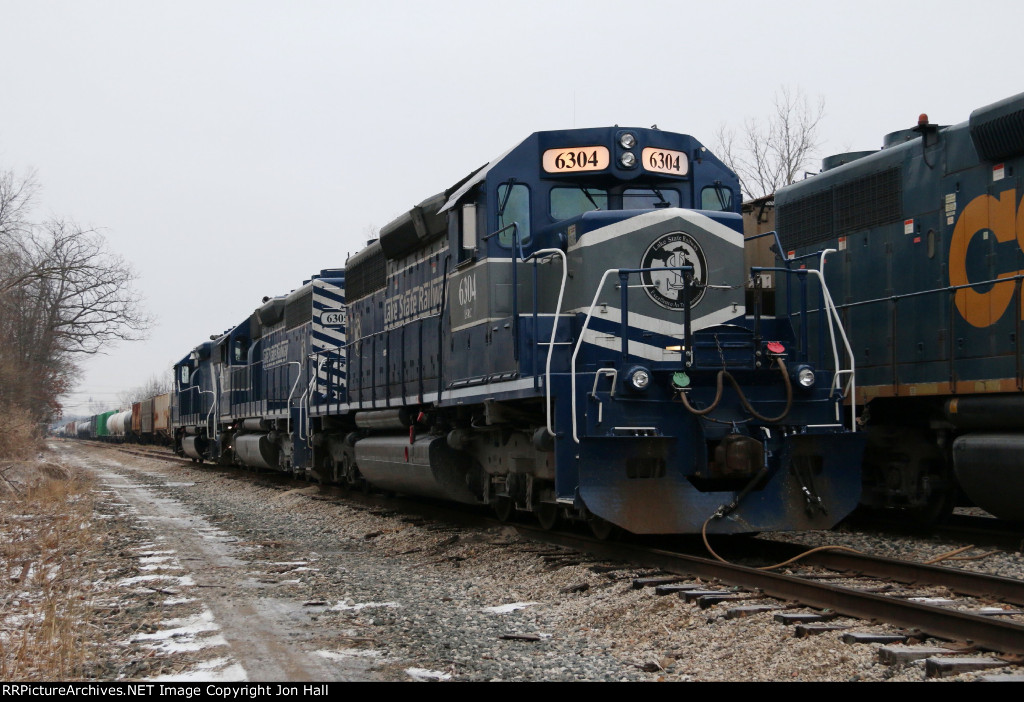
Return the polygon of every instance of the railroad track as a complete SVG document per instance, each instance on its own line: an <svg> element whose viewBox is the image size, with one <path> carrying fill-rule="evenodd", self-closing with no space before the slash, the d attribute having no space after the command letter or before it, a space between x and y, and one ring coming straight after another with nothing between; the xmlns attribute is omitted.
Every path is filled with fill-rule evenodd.
<svg viewBox="0 0 1024 702"><path fill-rule="evenodd" d="M940 588L956 594L1014 605L1024 604L1024 581L942 567L838 551L820 551L808 556L802 569L813 566L814 572L783 574L660 548L602 542L589 537L572 534L546 532L529 527L519 528L539 540L588 553L602 558L624 560L686 578L722 582L728 589L677 585L678 594L703 606L729 601L755 602L759 600L796 604L826 612L825 620L838 615L891 624L909 630L914 639L932 637L967 644L970 648L1024 656L1024 612L1017 609L985 609L964 600L917 594L904 588L894 588L890 583L911 584L916 588ZM811 548L758 539L757 552L790 557ZM973 606L974 612L955 607ZM848 583L853 579L860 581L859 587ZM828 580L846 581L840 585ZM651 584L669 584L655 580Z"/></svg>
<svg viewBox="0 0 1024 702"><path fill-rule="evenodd" d="M935 537L974 544L980 547L996 548L1008 551L1024 551L1024 523L1001 520L993 517L986 517L962 514L954 514L943 522L925 526L877 515L872 516L856 515L845 522L859 531L875 532L881 535L891 535L896 534L916 538L930 538Z"/></svg>
<svg viewBox="0 0 1024 702"><path fill-rule="evenodd" d="M538 527L516 524L518 531L532 539L609 560L625 562L662 571L667 575L640 584L658 586L702 607L727 602L743 603L737 610L751 612L778 609L780 618L787 618L786 610L801 606L819 611L819 615L790 616L793 621L802 621L808 633L839 628L828 621L839 616L889 624L908 631L904 638L924 640L930 637L959 643L962 650L996 651L1012 662L1024 661L1024 599L1024 581L952 568L834 550L816 551L788 568L793 572L779 573L644 544L602 541L576 533L546 531ZM467 525L467 521L493 525L497 520L443 505L407 498L386 499L374 496L371 501L378 504L391 504L396 511L411 510L422 516ZM749 561L753 553L778 563L812 549L803 545L760 539L734 539L730 539L728 558ZM134 455L191 463L164 450L117 447ZM340 498L345 492L330 490L332 500ZM708 587L708 581L721 583L723 587ZM701 583L686 583L687 579L699 579Z"/></svg>

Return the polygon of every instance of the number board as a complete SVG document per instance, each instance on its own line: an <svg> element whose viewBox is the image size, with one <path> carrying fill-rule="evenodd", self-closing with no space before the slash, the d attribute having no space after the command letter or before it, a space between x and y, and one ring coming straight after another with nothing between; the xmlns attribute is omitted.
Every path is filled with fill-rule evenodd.
<svg viewBox="0 0 1024 702"><path fill-rule="evenodd" d="M593 171L606 169L610 163L610 156L608 148L603 146L586 146L582 147L551 149L544 151L542 162L544 171L551 173L563 173Z"/></svg>
<svg viewBox="0 0 1024 702"><path fill-rule="evenodd" d="M686 153L677 151L647 147L642 150L642 165L645 170L682 176L688 174L688 159Z"/></svg>

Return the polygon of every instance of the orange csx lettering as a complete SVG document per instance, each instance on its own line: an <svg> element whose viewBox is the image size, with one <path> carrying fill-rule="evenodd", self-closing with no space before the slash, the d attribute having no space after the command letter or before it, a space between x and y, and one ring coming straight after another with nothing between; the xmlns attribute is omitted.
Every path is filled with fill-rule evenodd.
<svg viewBox="0 0 1024 702"><path fill-rule="evenodd" d="M956 223L950 244L949 257L949 281L952 286L967 285L972 281L968 280L966 261L967 249L974 236L990 230L998 243L1015 241L1024 250L1024 208L1016 210L1016 189L1008 189L996 197L987 194L976 197L963 209ZM980 328L988 327L1000 319L1014 296L1014 283L995 283L987 292L979 292L970 288L959 289L955 294L955 305L965 320L973 326ZM997 279L1011 278L1024 271L998 273Z"/></svg>

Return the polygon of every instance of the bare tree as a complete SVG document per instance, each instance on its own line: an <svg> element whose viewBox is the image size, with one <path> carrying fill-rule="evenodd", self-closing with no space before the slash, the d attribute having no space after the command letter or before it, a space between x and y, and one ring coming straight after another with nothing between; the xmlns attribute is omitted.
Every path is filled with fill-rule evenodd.
<svg viewBox="0 0 1024 702"><path fill-rule="evenodd" d="M0 244L10 243L17 238L27 226L27 215L38 187L33 173L23 177L19 177L12 171L2 171L0 175Z"/></svg>
<svg viewBox="0 0 1024 702"><path fill-rule="evenodd" d="M37 224L28 220L29 210L37 187L32 177L20 179L10 172L0 172L0 410L22 411L42 422L60 414L58 397L70 389L77 374L77 357L100 352L113 341L139 339L150 323L142 312L133 285L136 275L128 263L108 250L103 237L95 230L85 229L68 220L56 219Z"/></svg>
<svg viewBox="0 0 1024 702"><path fill-rule="evenodd" d="M33 276L21 289L32 294L39 300L40 326L52 348L63 354L94 354L113 341L141 339L150 322L141 310L133 284L137 276L131 266L120 257L108 251L101 235L94 230L84 229L72 222L52 219L39 227L25 240Z"/></svg>
<svg viewBox="0 0 1024 702"><path fill-rule="evenodd" d="M168 393L173 390L173 378L169 371L161 375L153 375L142 385L131 389L118 395L120 405L126 409L133 404L159 395ZM167 363L167 368L171 369L172 363Z"/></svg>
<svg viewBox="0 0 1024 702"><path fill-rule="evenodd" d="M746 118L741 134L737 135L736 130L723 123L716 134L716 154L739 175L745 198L758 198L772 193L779 188L792 183L810 166L819 146L818 128L825 113L824 97L813 102L798 88L794 90L784 86L775 93L772 113L765 123L753 118Z"/></svg>

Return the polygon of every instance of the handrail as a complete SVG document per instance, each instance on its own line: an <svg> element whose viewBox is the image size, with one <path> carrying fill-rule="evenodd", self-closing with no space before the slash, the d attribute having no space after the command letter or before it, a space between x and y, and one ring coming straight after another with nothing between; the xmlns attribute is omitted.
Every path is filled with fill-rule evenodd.
<svg viewBox="0 0 1024 702"><path fill-rule="evenodd" d="M882 297L837 305L837 309L844 310L856 307L885 302L890 302L933 294L946 293L988 285L996 285L1002 283L1024 280L1024 273L1015 275L957 285L952 285L939 288L934 288L927 290L896 294ZM817 312L821 310L809 310L808 312Z"/></svg>
<svg viewBox="0 0 1024 702"><path fill-rule="evenodd" d="M514 256L518 248L519 259L527 260L523 253L522 244L519 240L518 231L519 227L518 223L514 221L508 225L486 235L481 237L481 240L486 241L510 229L513 229L513 245L512 250Z"/></svg>
<svg viewBox="0 0 1024 702"><path fill-rule="evenodd" d="M667 270L685 273L694 271L693 265L679 267L662 267L631 269L622 269L612 268L605 271L596 289L594 298L579 333L571 360L570 373L573 441L579 445L576 392L576 362L592 317L603 287L609 275L613 273L623 276L638 273ZM690 284L689 279L684 276L684 321L686 338L690 336L689 297L688 291ZM625 306L620 311L622 332L624 337L628 329L628 310ZM622 342L624 349L628 349L628 340L623 337Z"/></svg>
<svg viewBox="0 0 1024 702"><path fill-rule="evenodd" d="M803 276L812 275L818 279L824 304L824 311L828 318L828 329L832 351L834 369L831 390L840 390L846 396L855 396L856 391L855 368L855 358L839 313L826 282L823 270L826 256L831 253L835 253L836 249L825 249L820 252L819 269L796 269L773 267L752 267L750 272L780 272ZM849 370L841 369L835 331L837 326L849 361ZM851 401L851 431L856 432L856 403ZM841 390L840 376L849 375L850 377L845 390ZM803 326L806 331L807 320L805 316ZM837 419L839 419L837 406Z"/></svg>
<svg viewBox="0 0 1024 702"><path fill-rule="evenodd" d="M201 394L204 393L208 393L214 396L214 400L211 404L211 407L207 414L206 421L208 432L213 428L213 438L215 441L217 434L216 429L216 425L211 423L211 416L214 410L217 406L217 393L213 390L205 390L196 385L192 385L187 389L197 391ZM188 412L187 415L197 414L197 412ZM176 394L180 395L184 391L178 390ZM179 421L180 419L180 406L179 408Z"/></svg>
<svg viewBox="0 0 1024 702"><path fill-rule="evenodd" d="M843 312L870 305L889 303L893 307L889 313L894 319L896 306L900 301L935 295L949 295L949 335L948 362L950 370L950 382L955 391L957 380L955 373L956 354L954 348L954 329L956 309L956 292L983 286L995 286L1011 282L1014 286L1015 309L1020 309L1019 290L1024 280L1024 272L999 278L914 291L836 305L836 309ZM891 354L891 365L893 376L893 384L897 383L897 368L899 364L895 345L896 337L893 336L893 346ZM1018 369L1022 368L1021 352L1019 348L1014 354ZM808 316L812 313L820 314L822 309L805 310ZM1018 384L1022 384L1020 378L1022 371L1017 369ZM1019 327L1020 321L1019 317L1014 323Z"/></svg>
<svg viewBox="0 0 1024 702"><path fill-rule="evenodd" d="M311 433L309 430L309 410L310 400L319 377L319 373L321 366L314 362L314 368L306 387L300 402L300 416L299 439L306 441L307 447L311 446ZM307 355L307 360L314 356L318 357L314 361L319 361L319 352L312 352ZM302 419L305 415L305 433L303 433ZM305 406L305 413L303 413L303 406Z"/></svg>
<svg viewBox="0 0 1024 702"><path fill-rule="evenodd" d="M551 390L551 369L552 359L563 300L564 293L567 282L567 259L564 251L555 248L537 250L524 260L524 262L532 258L539 258L543 256L556 255L561 258L562 268L562 278L554 315L546 360L545 371L546 423L548 434L553 437L555 436L552 423ZM534 302L534 312L536 312L538 302L535 296ZM518 343L518 339L514 339L515 343ZM536 269L534 275L536 280Z"/></svg>
<svg viewBox="0 0 1024 702"><path fill-rule="evenodd" d="M295 365L300 366L299 371L293 385L286 402L286 408L287 412L286 419L286 432L290 435L291 402L296 388L301 378L302 370L300 361L285 362L287 363L284 365ZM301 407L300 409L300 423L301 421Z"/></svg>
<svg viewBox="0 0 1024 702"><path fill-rule="evenodd" d="M214 397L211 407L207 415L207 420L206 420L208 432L212 431L212 438L215 442L218 435L216 423L211 421L214 411L218 406L218 394L213 390L203 390L199 388L200 393L207 392L213 395Z"/></svg>

